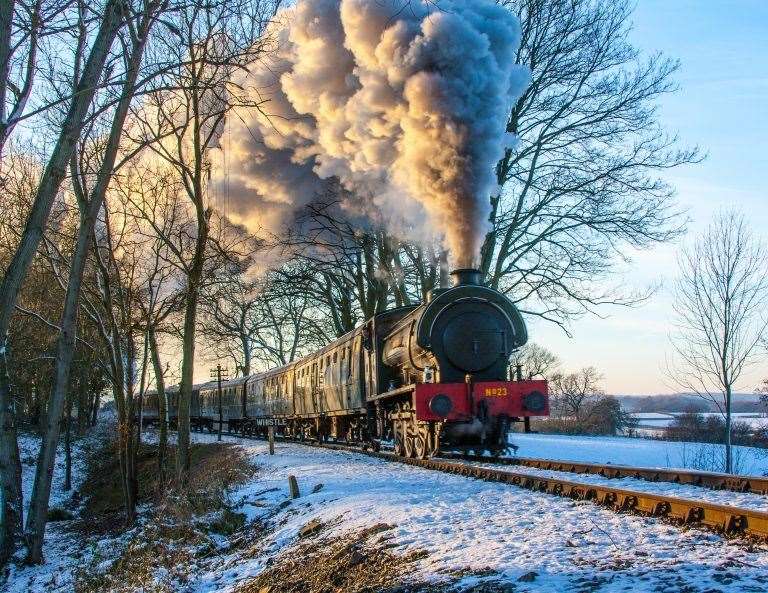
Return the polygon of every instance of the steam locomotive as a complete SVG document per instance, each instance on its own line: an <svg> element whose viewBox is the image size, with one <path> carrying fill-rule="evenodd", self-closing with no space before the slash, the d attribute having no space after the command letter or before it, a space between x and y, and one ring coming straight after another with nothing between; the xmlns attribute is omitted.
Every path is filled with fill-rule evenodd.
<svg viewBox="0 0 768 593"><path fill-rule="evenodd" d="M194 386L190 411L193 428L212 428L221 420L229 431L249 435L266 435L269 425L285 437L322 440L331 439L367 444L377 449L381 440L392 440L396 455L425 458L445 449L499 454L508 448L508 434L513 422L524 422L528 431L530 417L550 414L546 380L519 380L509 376L509 356L528 341L525 323L515 305L500 292L481 285L481 273L473 268L453 271L454 284L452 288L432 290L424 304L385 311L313 354L276 369L222 383L220 396L216 382ZM177 388L167 390L169 422L173 426L177 408ZM157 393L150 393L145 408L150 419L158 416Z"/></svg>

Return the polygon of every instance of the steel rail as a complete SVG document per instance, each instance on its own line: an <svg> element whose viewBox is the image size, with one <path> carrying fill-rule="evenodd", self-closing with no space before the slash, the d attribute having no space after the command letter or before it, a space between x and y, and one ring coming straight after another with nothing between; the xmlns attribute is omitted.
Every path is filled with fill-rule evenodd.
<svg viewBox="0 0 768 593"><path fill-rule="evenodd" d="M723 490L764 495L768 494L768 477L762 476L737 475L686 469L641 467L538 458L516 457L501 457L497 458L474 455L444 454L441 457L493 464L529 467L538 469L581 474L593 474L608 478L635 478L653 482L665 482L702 487L714 490ZM765 505L768 507L768 498Z"/></svg>

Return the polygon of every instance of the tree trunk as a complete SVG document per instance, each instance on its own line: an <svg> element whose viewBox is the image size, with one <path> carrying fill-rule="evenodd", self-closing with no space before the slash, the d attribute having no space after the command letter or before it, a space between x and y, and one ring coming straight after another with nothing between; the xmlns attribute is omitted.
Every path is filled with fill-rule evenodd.
<svg viewBox="0 0 768 593"><path fill-rule="evenodd" d="M250 337L242 333L240 337L243 351L243 358L244 362L243 367L243 376L248 377L251 373L251 361L252 357Z"/></svg>
<svg viewBox="0 0 768 593"><path fill-rule="evenodd" d="M179 391L177 415L177 440L176 473L178 482L181 487L187 483L190 467L189 449L190 445L190 410L192 394L195 350L196 318L199 288L199 277L202 273L193 269L194 278L190 274L185 314L183 337L183 352L181 384Z"/></svg>
<svg viewBox="0 0 768 593"><path fill-rule="evenodd" d="M732 436L731 432L732 418L732 391L730 385L726 389L726 396L725 433L724 437L725 443L725 473L733 473L732 444Z"/></svg>
<svg viewBox="0 0 768 593"><path fill-rule="evenodd" d="M78 436L83 436L89 423L88 420L90 417L90 410L88 406L90 399L88 393L88 374L86 365L83 365L78 392L78 406L77 429Z"/></svg>
<svg viewBox="0 0 768 593"><path fill-rule="evenodd" d="M40 389L38 392L38 402L36 424L37 431L39 436L44 436L47 414L47 401L45 397L46 390Z"/></svg>
<svg viewBox="0 0 768 593"><path fill-rule="evenodd" d="M96 426L98 419L98 414L100 407L100 392L95 392L93 396L91 407L91 426L94 427Z"/></svg>
<svg viewBox="0 0 768 593"><path fill-rule="evenodd" d="M7 356L7 335L22 283L38 247L56 195L65 176L69 161L73 153L115 37L122 24L122 0L108 0L100 27L81 77L74 94L57 141L42 177L19 244L0 284L0 357ZM0 386L0 467L2 488L3 512L0 548L0 562L8 558L8 552L15 548L17 535L21 532L22 514L14 509L22 503L16 434L11 406L10 381L2 380ZM3 373L7 373L7 360L3 360Z"/></svg>
<svg viewBox="0 0 768 593"><path fill-rule="evenodd" d="M64 491L70 491L72 487L72 470L71 447L71 425L72 409L73 405L71 391L67 398L66 404L65 421L65 476Z"/></svg>
<svg viewBox="0 0 768 593"><path fill-rule="evenodd" d="M203 193L199 177L201 167L198 167L194 187L194 198L197 214L197 235L192 266L188 278L183 337L183 349L182 372L178 403L177 452L176 467L179 486L183 486L187 483L190 469L190 410L192 394L194 366L197 308L205 258L205 251L208 239L208 214L203 208ZM198 155L198 163L202 162Z"/></svg>
<svg viewBox="0 0 768 593"><path fill-rule="evenodd" d="M0 157L2 156L3 148L7 138L8 113L6 113L7 103L7 94L10 70L11 70L11 47L13 24L13 19L15 4L15 0L4 0L0 5Z"/></svg>
<svg viewBox="0 0 768 593"><path fill-rule="evenodd" d="M0 480L2 480L2 490L0 490L0 499L2 506L0 517L0 566L6 563L15 550L15 542L22 537L23 513L23 501L21 485L21 469L16 430L16 419L12 404L12 400L9 398L1 404L5 409L1 416L2 420L2 442L0 442ZM6 365L7 361L6 353L0 356L0 388L6 395L10 393L9 385L10 381Z"/></svg>
<svg viewBox="0 0 768 593"><path fill-rule="evenodd" d="M136 450L138 451L140 447L144 422L143 418L144 412L144 400L146 389L147 370L149 354L149 345L148 332L145 331L143 343L143 351L141 371L141 376L139 388L138 413L138 418L136 434Z"/></svg>
<svg viewBox="0 0 768 593"><path fill-rule="evenodd" d="M118 439L118 456L120 464L121 481L123 496L125 526L130 526L135 522L136 494L137 490L135 476L135 454L133 430L132 406L128 406L118 420L119 424Z"/></svg>
<svg viewBox="0 0 768 593"><path fill-rule="evenodd" d="M43 562L42 547L49 502L52 477L64 403L69 389L71 365L76 343L77 324L80 290L90 242L96 218L103 199L103 193L100 198L94 197L83 214L70 270L57 350L55 383L50 399L44 436L38 458L34 484L26 526L27 543L29 548L27 561L35 564Z"/></svg>
<svg viewBox="0 0 768 593"><path fill-rule="evenodd" d="M167 446L167 411L163 371L160 358L156 335L154 327L150 326L148 333L148 337L155 380L158 403L159 441L158 448L158 480L159 486L163 491L165 484L165 461Z"/></svg>
<svg viewBox="0 0 768 593"><path fill-rule="evenodd" d="M83 213L69 275L56 357L56 378L49 405L47 430L40 451L29 515L27 519L28 561L32 563L42 563L42 546L47 515L56 445L59 437L59 418L66 393L69 387L71 366L76 344L79 301L86 260L96 221L112 176L123 128L134 92L147 34L146 28L139 43L133 50L122 87L120 100L115 111L105 152L92 193ZM133 416L128 419L131 429L133 424ZM128 448L129 453L135 450L132 444ZM133 413L132 405L128 412Z"/></svg>

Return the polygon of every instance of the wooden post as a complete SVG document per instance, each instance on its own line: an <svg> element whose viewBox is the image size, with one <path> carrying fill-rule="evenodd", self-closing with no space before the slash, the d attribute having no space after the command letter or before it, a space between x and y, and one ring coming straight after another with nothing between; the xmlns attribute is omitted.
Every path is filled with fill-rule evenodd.
<svg viewBox="0 0 768 593"><path fill-rule="evenodd" d="M292 499L297 499L300 495L298 484L295 476L291 475L288 478L290 494Z"/></svg>
<svg viewBox="0 0 768 593"><path fill-rule="evenodd" d="M269 425L268 430L269 452L270 455L274 455L274 427Z"/></svg>

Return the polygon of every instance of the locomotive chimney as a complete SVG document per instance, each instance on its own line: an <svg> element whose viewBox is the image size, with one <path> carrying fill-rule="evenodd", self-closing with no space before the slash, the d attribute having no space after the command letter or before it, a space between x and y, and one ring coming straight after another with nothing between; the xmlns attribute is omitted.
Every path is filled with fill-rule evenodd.
<svg viewBox="0 0 768 593"><path fill-rule="evenodd" d="M453 277L453 282L454 286L475 285L482 285L482 272L477 269L466 268L464 269L458 269L451 272L451 276Z"/></svg>

